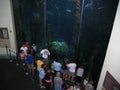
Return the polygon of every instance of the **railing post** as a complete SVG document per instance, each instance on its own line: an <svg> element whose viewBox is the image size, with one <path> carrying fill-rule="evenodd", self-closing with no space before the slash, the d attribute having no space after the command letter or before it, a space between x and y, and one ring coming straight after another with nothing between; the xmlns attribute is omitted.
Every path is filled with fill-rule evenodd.
<svg viewBox="0 0 120 90"><path fill-rule="evenodd" d="M8 56L9 56L10 62L14 61L12 59L17 59L18 60L18 52L16 52L9 48L9 49L6 50L8 51ZM13 58L13 55L15 55L15 58ZM7 47L6 47L7 48Z"/></svg>
<svg viewBox="0 0 120 90"><path fill-rule="evenodd" d="M11 49L9 49L10 60L11 58L12 60L11 53Z"/></svg>
<svg viewBox="0 0 120 90"><path fill-rule="evenodd" d="M18 60L19 55L18 54L16 51L16 59Z"/></svg>
<svg viewBox="0 0 120 90"><path fill-rule="evenodd" d="M7 45L5 46L7 55L8 57L8 49Z"/></svg>

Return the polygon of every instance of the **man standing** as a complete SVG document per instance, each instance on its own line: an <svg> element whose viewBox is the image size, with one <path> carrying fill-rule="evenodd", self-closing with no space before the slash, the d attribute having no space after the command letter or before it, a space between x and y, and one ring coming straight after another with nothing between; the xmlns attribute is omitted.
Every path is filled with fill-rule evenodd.
<svg viewBox="0 0 120 90"><path fill-rule="evenodd" d="M46 49L42 49L40 52L40 56L44 58L45 60L49 60L48 59L50 55L50 50L49 52L48 48L44 48Z"/></svg>
<svg viewBox="0 0 120 90"><path fill-rule="evenodd" d="M41 50L40 52L40 56L43 58L45 65L45 69L49 68L48 67L49 61L48 61L50 54L50 52L47 47L46 48Z"/></svg>
<svg viewBox="0 0 120 90"><path fill-rule="evenodd" d="M76 63L72 62L68 64L66 64L66 65L69 71L69 79L73 80L71 81L75 80L75 76L76 66L77 66Z"/></svg>

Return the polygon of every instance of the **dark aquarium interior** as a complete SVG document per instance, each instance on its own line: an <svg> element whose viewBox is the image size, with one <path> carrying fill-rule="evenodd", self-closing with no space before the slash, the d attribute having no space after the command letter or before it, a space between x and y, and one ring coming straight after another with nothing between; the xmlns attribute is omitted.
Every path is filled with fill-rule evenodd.
<svg viewBox="0 0 120 90"><path fill-rule="evenodd" d="M77 64L82 65L80 64L84 65L85 69L85 75L88 76L93 79L95 86L97 85L101 70L105 56L111 33L117 8L118 2L120 0L12 0L13 4L14 16L16 33L17 41L17 45L18 49L23 43L27 41L31 44L35 41L37 45L39 50L38 49L38 54L41 49L45 46L48 45L51 53L51 57L57 56L62 59L65 58L69 58L70 60L74 60Z"/></svg>

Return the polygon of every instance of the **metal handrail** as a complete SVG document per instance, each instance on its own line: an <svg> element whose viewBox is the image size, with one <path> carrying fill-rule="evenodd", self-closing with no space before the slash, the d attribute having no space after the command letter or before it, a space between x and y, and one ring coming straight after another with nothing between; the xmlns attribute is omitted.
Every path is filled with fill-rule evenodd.
<svg viewBox="0 0 120 90"><path fill-rule="evenodd" d="M9 49L8 48L9 52L9 55L11 59L12 57L12 53L15 54L16 58L17 56L17 52L13 51L15 50Z"/></svg>
<svg viewBox="0 0 120 90"><path fill-rule="evenodd" d="M7 45L5 46L7 55L8 57L8 46Z"/></svg>
<svg viewBox="0 0 120 90"><path fill-rule="evenodd" d="M9 58L12 59L12 54L14 54L16 59L18 59L18 53L10 48L9 49L6 45L6 48L7 56L11 57Z"/></svg>

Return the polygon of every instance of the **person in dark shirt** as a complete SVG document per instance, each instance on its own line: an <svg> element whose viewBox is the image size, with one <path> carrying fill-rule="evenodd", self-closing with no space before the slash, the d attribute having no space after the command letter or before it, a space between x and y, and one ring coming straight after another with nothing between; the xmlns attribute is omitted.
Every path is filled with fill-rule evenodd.
<svg viewBox="0 0 120 90"><path fill-rule="evenodd" d="M26 61L28 66L28 70L34 75L34 63L33 65L34 61L34 58L32 54L31 55L31 50L28 50L27 57L26 56Z"/></svg>
<svg viewBox="0 0 120 90"><path fill-rule="evenodd" d="M50 69L48 69L45 76L44 80L46 88L46 90L51 90L52 82L52 74Z"/></svg>

